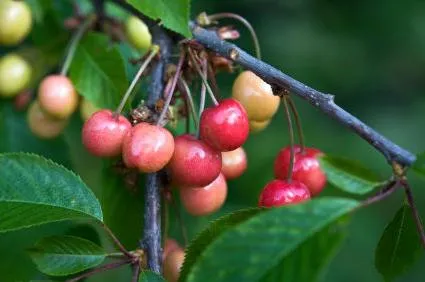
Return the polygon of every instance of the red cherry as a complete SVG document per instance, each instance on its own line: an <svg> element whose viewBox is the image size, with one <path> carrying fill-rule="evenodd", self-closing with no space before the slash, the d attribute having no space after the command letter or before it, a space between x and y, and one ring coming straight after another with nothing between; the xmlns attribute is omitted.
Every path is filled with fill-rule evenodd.
<svg viewBox="0 0 425 282"><path fill-rule="evenodd" d="M214 150L212 148L202 141L197 139L193 136L187 134L185 135L177 136L174 141L175 145L174 153L168 165L171 177L173 182L181 186L188 187L195 187L193 186L201 187L210 184L213 180L217 178L221 170L222 162L221 157L221 153Z"/></svg>
<svg viewBox="0 0 425 282"><path fill-rule="evenodd" d="M246 169L247 165L247 161L246 154L243 148L241 147L235 150L227 152L222 152L222 171L221 171L226 178L227 179L233 179L239 177Z"/></svg>
<svg viewBox="0 0 425 282"><path fill-rule="evenodd" d="M303 183L296 180L292 180L289 184L286 180L273 180L266 185L262 191L259 198L259 207L276 207L285 205L298 203L306 200L310 199L310 193L307 187Z"/></svg>
<svg viewBox="0 0 425 282"><path fill-rule="evenodd" d="M314 148L305 148L305 150L302 154L300 146L294 146L294 152L295 152L293 173L292 178L302 182L307 186L313 197L322 191L326 184L326 176L320 167L320 164L317 158L324 153ZM290 160L290 147L284 147L279 153L275 161L274 170L275 177L279 179L286 179L288 172Z"/></svg>
<svg viewBox="0 0 425 282"><path fill-rule="evenodd" d="M243 145L247 138L249 133L249 123L247 113L241 104L236 99L229 98L220 102L220 104L214 107L205 109L202 114L200 120L200 138L214 149L218 151L229 151L234 150Z"/></svg>
<svg viewBox="0 0 425 282"><path fill-rule="evenodd" d="M131 124L124 116L115 114L108 110L104 109L93 114L85 123L82 130L82 141L87 150L94 155L102 157L109 157L121 155L123 140L125 135L131 128Z"/></svg>
<svg viewBox="0 0 425 282"><path fill-rule="evenodd" d="M123 145L123 160L127 167L138 168L141 172L148 173L156 172L163 168L170 160L174 151L174 140L172 134L165 128L143 122L138 124L128 131L124 138Z"/></svg>
<svg viewBox="0 0 425 282"><path fill-rule="evenodd" d="M227 185L224 177L221 173L213 182L203 187L183 188L180 189L180 195L182 204L185 208L189 214L196 216L201 216L210 214L216 211L224 204L227 194Z"/></svg>

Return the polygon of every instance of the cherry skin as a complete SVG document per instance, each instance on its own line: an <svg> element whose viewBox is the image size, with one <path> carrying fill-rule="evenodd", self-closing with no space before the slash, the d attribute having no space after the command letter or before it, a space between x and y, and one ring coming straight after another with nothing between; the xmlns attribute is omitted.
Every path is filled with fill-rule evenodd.
<svg viewBox="0 0 425 282"><path fill-rule="evenodd" d="M257 133L262 131L270 124L271 120L259 121L250 120L249 122L250 132L251 133Z"/></svg>
<svg viewBox="0 0 425 282"><path fill-rule="evenodd" d="M0 3L0 45L10 46L18 44L25 39L31 29L32 23L32 16L31 11L27 4L23 1L1 0Z"/></svg>
<svg viewBox="0 0 425 282"><path fill-rule="evenodd" d="M200 120L200 138L214 149L218 151L229 151L234 150L243 145L247 138L249 133L249 124L246 112L242 105L237 100L229 98L222 101L215 107L205 109L202 113Z"/></svg>
<svg viewBox="0 0 425 282"><path fill-rule="evenodd" d="M222 167L221 153L216 151L202 141L197 139L193 136L187 134L185 135L177 136L174 141L175 145L174 153L168 165L169 170L173 183L186 187L201 187L209 184L218 177Z"/></svg>
<svg viewBox="0 0 425 282"><path fill-rule="evenodd" d="M87 121L94 113L100 110L100 108L96 107L93 103L88 100L84 98L83 98L80 103L80 114L83 121Z"/></svg>
<svg viewBox="0 0 425 282"><path fill-rule="evenodd" d="M38 92L38 97L41 107L49 114L58 118L65 118L70 116L76 109L78 105L78 95L70 79L63 75L50 75L44 78L39 87Z"/></svg>
<svg viewBox="0 0 425 282"><path fill-rule="evenodd" d="M262 121L269 120L275 114L278 109L280 101L280 97L273 95L272 87L251 71L243 71L236 79L233 85L232 93L232 97L240 102L246 110L249 120Z"/></svg>
<svg viewBox="0 0 425 282"><path fill-rule="evenodd" d="M164 264L164 269L163 271L166 281L171 282L177 282L179 278L180 274L180 271L183 264L185 258L185 254L183 250L181 249L176 249L171 252L165 257Z"/></svg>
<svg viewBox="0 0 425 282"><path fill-rule="evenodd" d="M262 191L259 198L259 207L276 207L290 204L294 204L302 202L311 198L310 193L306 185L296 180L292 180L290 183L285 180L273 180L266 185Z"/></svg>
<svg viewBox="0 0 425 282"><path fill-rule="evenodd" d="M31 79L32 71L31 67L25 59L20 56L16 54L11 53L0 58L0 97L11 98L17 95L24 90L28 86Z"/></svg>
<svg viewBox="0 0 425 282"><path fill-rule="evenodd" d="M293 173L292 178L302 182L307 186L310 191L312 196L319 194L322 191L326 184L326 176L320 167L318 159L323 153L317 149L311 148L306 148L304 153L301 152L301 146L294 146L294 152L295 152ZM275 177L279 179L285 179L287 176L289 168L290 156L290 147L284 147L279 153L276 159L275 158L274 171Z"/></svg>
<svg viewBox="0 0 425 282"><path fill-rule="evenodd" d="M165 167L173 155L174 149L174 140L172 134L165 128L149 124L149 123L141 122L128 131L124 138L122 153L123 151L123 160L127 167L136 168L140 171L146 173L156 172Z"/></svg>
<svg viewBox="0 0 425 282"><path fill-rule="evenodd" d="M62 133L68 122L68 120L57 119L46 114L41 108L38 102L39 101L35 101L30 104L27 114L27 119L28 125L32 133L36 136L42 139L49 139L54 138L58 136Z"/></svg>
<svg viewBox="0 0 425 282"><path fill-rule="evenodd" d="M228 180L232 179L237 178L242 175L242 173L246 170L247 166L247 159L246 154L243 148L241 147L235 150L227 152L222 152L222 173L225 177Z"/></svg>
<svg viewBox="0 0 425 282"><path fill-rule="evenodd" d="M127 20L125 24L125 32L128 39L131 45L133 45L136 49L141 50L147 50L151 46L152 42L152 37L150 33L148 28L144 22L135 16L130 16Z"/></svg>
<svg viewBox="0 0 425 282"><path fill-rule="evenodd" d="M165 241L163 251L163 255L164 261L168 254L175 250L182 250L182 249L177 241L173 239L167 238Z"/></svg>
<svg viewBox="0 0 425 282"><path fill-rule="evenodd" d="M90 119L85 122L82 131L82 141L87 150L95 156L104 157L109 157L118 156L122 151L123 140L125 135L131 128L131 124L123 115L116 115L109 110L104 109L97 112L90 117Z"/></svg>
<svg viewBox="0 0 425 282"><path fill-rule="evenodd" d="M221 173L213 182L203 187L198 187L186 188L184 187L180 188L180 196L182 204L188 213L195 216L202 216L207 215L213 213L219 209L224 203L226 199L227 193L227 184L224 176Z"/></svg>

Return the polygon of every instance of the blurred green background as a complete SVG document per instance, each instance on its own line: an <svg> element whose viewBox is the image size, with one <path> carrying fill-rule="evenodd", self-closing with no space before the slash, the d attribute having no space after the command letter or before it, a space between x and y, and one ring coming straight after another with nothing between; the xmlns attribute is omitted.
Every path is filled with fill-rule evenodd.
<svg viewBox="0 0 425 282"><path fill-rule="evenodd" d="M312 0L248 0L240 1L218 0L197 0L192 3L193 16L203 11L211 14L224 11L237 13L249 20L256 30L260 41L264 60L304 83L323 92L334 94L337 103L401 146L417 154L425 150L425 113L425 1L415 0L336 1ZM115 218L112 226L129 247L134 247L141 231L141 212L143 192L135 193L124 189L113 190L119 186L101 171L104 166L99 160L87 155L78 142L81 121L77 116L62 137L57 140L38 145L34 150L73 167L102 199L113 198L116 205L105 213L105 218ZM374 267L374 250L385 227L402 203L403 195L400 191L388 200L358 212L354 215L345 244L323 275L323 281L382 281L381 277ZM256 205L260 189L271 179L274 158L280 148L288 144L287 130L283 115L280 111L266 131L251 136L245 147L248 153L249 165L247 172L239 179L229 183L229 196L225 207L214 216L196 219L184 213L184 220L191 238L206 226L209 220L232 210ZM358 160L387 178L391 171L384 158L363 140L302 100L296 99L303 123L308 145L319 148L327 153ZM44 277L36 272L33 265L23 251L43 235L69 232L70 224L64 223L0 235L0 281L24 281ZM38 142L29 133L24 124L24 114L11 112L9 104L1 102L0 107L0 120L9 117L6 123L0 123L0 137L2 130L13 128L16 135L26 144ZM412 184L421 215L425 217L425 193L422 182L411 173ZM396 281L424 281L424 257L413 268ZM229 96L235 75L219 74L218 78L222 96ZM240 28L242 37L236 43L252 53L253 49L249 33L237 23L223 20ZM129 272L123 271L96 277L95 281L120 281ZM170 234L182 242L178 223L171 208ZM87 229L80 230L76 233L93 239L97 236ZM334 187L327 187L325 194L342 195ZM15 144L16 151L26 145ZM58 158L57 151L67 156Z"/></svg>

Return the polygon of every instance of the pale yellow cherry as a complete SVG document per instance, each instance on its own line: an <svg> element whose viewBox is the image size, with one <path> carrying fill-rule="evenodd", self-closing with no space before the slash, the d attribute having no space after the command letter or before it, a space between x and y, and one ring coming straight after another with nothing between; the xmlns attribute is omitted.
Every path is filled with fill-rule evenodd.
<svg viewBox="0 0 425 282"><path fill-rule="evenodd" d="M31 11L27 4L23 1L0 0L0 45L8 46L12 46L18 44L23 41L30 31L32 26L32 16Z"/></svg>
<svg viewBox="0 0 425 282"><path fill-rule="evenodd" d="M44 139L49 139L54 138L60 135L66 126L69 120L63 119L58 119L48 115L41 108L38 101L33 101L30 106L27 113L27 119L28 125L33 134L38 137Z"/></svg>
<svg viewBox="0 0 425 282"><path fill-rule="evenodd" d="M258 121L250 120L249 123L250 129L250 133L257 133L262 131L268 126L271 121L272 120Z"/></svg>

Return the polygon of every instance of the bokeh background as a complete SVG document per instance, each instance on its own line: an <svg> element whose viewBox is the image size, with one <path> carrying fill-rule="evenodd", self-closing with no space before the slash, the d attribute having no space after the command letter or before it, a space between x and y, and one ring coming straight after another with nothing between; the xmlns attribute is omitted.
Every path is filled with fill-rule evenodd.
<svg viewBox="0 0 425 282"><path fill-rule="evenodd" d="M224 11L237 13L249 20L256 29L261 45L264 60L304 83L323 92L334 94L337 103L398 144L417 154L425 150L425 16L425 0L361 0L357 1L313 0L197 0L192 3L193 16L203 11L211 14ZM353 216L345 243L323 276L322 281L339 281L350 282L382 280L374 265L374 250L386 225L391 220L403 201L403 195L400 191L389 199L358 212ZM247 171L240 179L229 182L229 198L224 208L213 216L194 219L183 212L183 218L190 238L204 228L210 220L231 210L256 205L259 191L272 177L273 160L280 148L288 144L287 127L280 111L266 130L250 137L245 147L250 164ZM392 173L384 158L363 140L302 100L296 99L303 123L308 145L316 147L327 153L358 160L386 178ZM64 232L83 235L94 240L104 240L102 233L85 226L69 231L70 223L62 223L0 235L0 281L25 281L44 278L36 270L24 251L42 236ZM70 155L60 160L66 165L70 163L96 193L115 182L103 179L99 172L103 165L96 159L89 156L77 143L81 121L76 117L62 138L34 149L49 156L53 151ZM109 196L117 200L117 207L105 212L105 218L116 218L121 227L125 225L128 230L116 231L130 247L136 244L141 225L138 219L141 213L142 193L108 190ZM0 118L14 116L5 123L0 122L0 138L3 129L14 128L14 134L22 138L17 141L16 148L22 148L35 140L23 126L24 114L12 112L6 103L1 102ZM421 215L425 217L425 194L424 181L410 174L412 184ZM397 281L423 281L425 274L424 257L418 263ZM236 75L220 74L218 78L222 96L230 95L232 83ZM240 24L230 21L223 21L239 27L242 35L237 44L252 52L253 46L248 32ZM124 270L97 277L94 281L120 281L129 273ZM182 242L177 220L171 210L170 234ZM327 187L325 194L344 195L333 187Z"/></svg>

